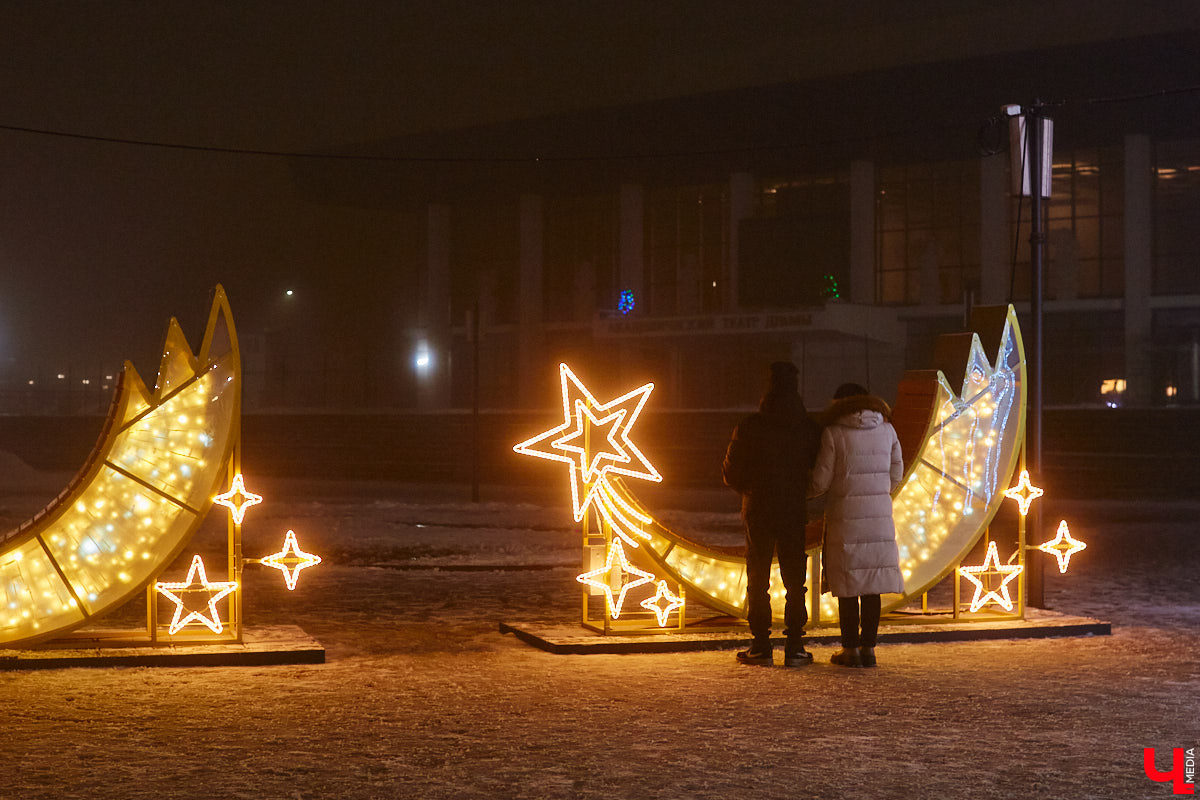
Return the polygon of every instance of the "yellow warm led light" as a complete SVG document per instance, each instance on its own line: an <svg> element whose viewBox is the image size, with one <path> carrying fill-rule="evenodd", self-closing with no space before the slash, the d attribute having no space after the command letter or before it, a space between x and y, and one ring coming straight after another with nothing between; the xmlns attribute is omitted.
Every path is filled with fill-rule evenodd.
<svg viewBox="0 0 1200 800"><path fill-rule="evenodd" d="M610 616L614 620L619 618L627 594L630 590L654 581L655 576L632 565L627 559L621 541L615 540L609 547L605 566L577 576L577 581L600 590L605 594L607 606ZM614 600L613 583L619 586L618 596ZM638 576L632 580L626 580L627 575Z"/></svg>
<svg viewBox="0 0 1200 800"><path fill-rule="evenodd" d="M666 580L658 580L656 593L653 597L644 599L639 605L644 608L655 613L660 627L665 627L670 613L684 605L684 599L670 592Z"/></svg>
<svg viewBox="0 0 1200 800"><path fill-rule="evenodd" d="M319 556L300 550L294 530L287 530L283 547L279 552L263 558L259 561L262 565L278 569L283 573L287 587L290 591L295 589L300 571L306 568L318 565L323 561Z"/></svg>
<svg viewBox="0 0 1200 800"><path fill-rule="evenodd" d="M516 453L567 463L569 467L574 518L581 522L587 509L606 485L610 473L659 482L663 479L628 436L653 390L653 383L648 383L604 404L599 403L566 364L559 364L563 409L563 423L513 447Z"/></svg>
<svg viewBox="0 0 1200 800"><path fill-rule="evenodd" d="M1032 485L1028 471L1022 469L1017 485L1005 491L1004 496L1017 501L1019 505L1019 511L1022 516L1027 516L1032 501L1042 496L1045 492L1040 488Z"/></svg>
<svg viewBox="0 0 1200 800"><path fill-rule="evenodd" d="M194 622L205 625L214 633L220 634L224 628L215 604L238 588L235 581L220 582L208 582L201 555L194 555L187 576L183 582L157 582L155 586L156 590L174 602L176 606L169 630L169 635L175 635L184 627ZM207 612L186 609L186 601L179 595L204 592L207 596Z"/></svg>
<svg viewBox="0 0 1200 800"><path fill-rule="evenodd" d="M234 478L228 491L214 497L212 502L227 507L230 511L236 524L242 524L245 512L249 507L263 502L263 497L245 490L243 477L242 473L237 473Z"/></svg>
<svg viewBox="0 0 1200 800"><path fill-rule="evenodd" d="M1008 591L1008 583L1021 574L1023 565L1000 565L996 542L991 540L988 546L984 564L977 567L960 566L958 570L959 574L974 584L975 590L970 607L970 612L974 613L990 602L995 602L1007 611L1012 611L1013 603ZM984 581L980 580L980 576L1003 575L999 590L984 589Z"/></svg>
<svg viewBox="0 0 1200 800"><path fill-rule="evenodd" d="M176 321L169 322L154 389L149 389L132 365L126 364L100 441L79 478L36 518L4 538L0 551L0 644L11 644L64 632L123 604L150 583L179 553L198 526L223 476L233 445L240 391L240 359L227 298L218 286L199 351L193 351Z"/></svg>
<svg viewBox="0 0 1200 800"><path fill-rule="evenodd" d="M1037 546L1037 549L1057 557L1060 573L1067 573L1071 556L1087 547L1085 543L1072 537L1066 520L1062 520L1058 526L1056 538L1050 541Z"/></svg>
<svg viewBox="0 0 1200 800"><path fill-rule="evenodd" d="M998 510L1017 465L1024 428L1026 381L1025 357L1015 310L1009 305L994 358L985 353L978 335L973 336L961 386L951 387L944 373L938 372L925 435L891 501L905 592L888 600L885 610L902 605L939 582L977 541ZM568 464L574 519L582 522L589 508L595 511L606 536L646 555L639 563L661 572L692 593L689 597L733 616L745 616L745 557L694 542L658 524L628 489L622 475L661 482L661 476L629 439L629 432L654 385L647 384L601 405L565 364L560 364L562 423L513 447L515 452ZM782 583L774 569L771 582L772 616L782 619L784 609ZM836 602L831 596L808 597L809 606L818 603L822 620L836 619Z"/></svg>

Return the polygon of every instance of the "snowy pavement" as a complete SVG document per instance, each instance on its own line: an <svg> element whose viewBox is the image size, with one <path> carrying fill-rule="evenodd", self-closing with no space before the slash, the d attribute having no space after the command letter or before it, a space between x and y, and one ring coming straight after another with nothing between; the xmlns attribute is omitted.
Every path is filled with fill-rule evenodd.
<svg viewBox="0 0 1200 800"><path fill-rule="evenodd" d="M578 615L579 537L554 492L522 493L488 487L483 505L467 504L463 488L280 482L246 520L246 555L273 553L290 527L326 563L303 573L297 591L288 593L274 570L246 568L248 624L297 624L327 647L326 665L264 668L88 669L0 674L0 799L12 798L698 798L1169 797L1172 790L1143 776L1142 747L1159 747L1159 768L1166 768L1168 748L1200 745L1200 568L1200 504L1061 503L1046 514L1071 518L1073 532L1089 544L1066 577L1048 570L1048 602L1056 610L1112 620L1112 637L881 646L877 670L845 670L827 664L832 648L814 648L818 664L798 670L738 666L731 652L637 655L554 656L497 633L499 620L562 622ZM722 493L661 493L653 506L674 524L721 544L739 540L735 498ZM0 481L0 528L12 527L43 504L55 483ZM222 525L214 517L192 548L218 560L224 550Z"/></svg>

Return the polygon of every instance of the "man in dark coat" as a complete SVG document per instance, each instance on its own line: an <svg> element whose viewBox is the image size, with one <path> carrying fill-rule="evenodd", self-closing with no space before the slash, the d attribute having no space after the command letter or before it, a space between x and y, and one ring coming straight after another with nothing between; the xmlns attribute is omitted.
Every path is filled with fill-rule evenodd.
<svg viewBox="0 0 1200 800"><path fill-rule="evenodd" d="M741 421L733 433L723 465L723 481L742 495L742 511L747 543L747 617L754 641L748 650L736 654L741 663L772 664L770 633L772 616L769 587L772 558L777 555L785 591L785 666L800 666L812 662L812 656L803 647L804 628L809 618L804 602L808 560L805 552L806 496L811 470L820 446L821 428L809 418L798 390L798 369L790 362L771 363L767 388L758 412Z"/></svg>

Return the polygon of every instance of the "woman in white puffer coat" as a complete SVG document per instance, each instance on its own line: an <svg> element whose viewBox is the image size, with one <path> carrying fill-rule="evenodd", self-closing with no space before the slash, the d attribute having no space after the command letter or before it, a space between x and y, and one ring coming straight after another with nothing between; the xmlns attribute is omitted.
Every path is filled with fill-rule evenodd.
<svg viewBox="0 0 1200 800"><path fill-rule="evenodd" d="M842 648L830 661L845 666L876 666L874 650L881 611L881 594L901 592L903 588L890 494L900 483L903 473L901 450L895 430L889 421L890 409L886 403L858 384L843 384L835 393L833 403L825 413L821 447L811 476L810 497L828 493L825 504L824 576L833 595L838 598Z"/></svg>

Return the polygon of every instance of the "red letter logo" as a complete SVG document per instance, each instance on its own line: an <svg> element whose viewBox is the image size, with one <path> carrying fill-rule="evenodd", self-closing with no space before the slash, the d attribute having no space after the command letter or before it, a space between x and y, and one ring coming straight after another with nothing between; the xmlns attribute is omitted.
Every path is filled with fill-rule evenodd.
<svg viewBox="0 0 1200 800"><path fill-rule="evenodd" d="M1151 748L1144 748L1144 770L1147 777L1156 782L1172 781L1173 793L1177 795L1192 795L1195 791L1194 784L1185 782L1185 754L1182 748L1173 748L1172 768L1170 772L1163 773L1157 770L1155 764L1155 750Z"/></svg>

